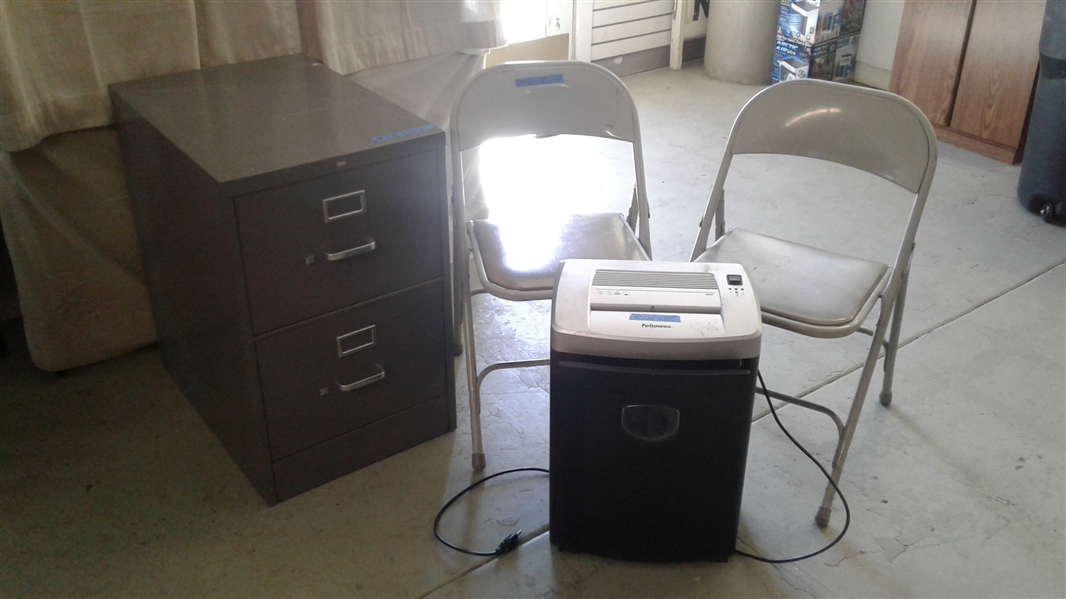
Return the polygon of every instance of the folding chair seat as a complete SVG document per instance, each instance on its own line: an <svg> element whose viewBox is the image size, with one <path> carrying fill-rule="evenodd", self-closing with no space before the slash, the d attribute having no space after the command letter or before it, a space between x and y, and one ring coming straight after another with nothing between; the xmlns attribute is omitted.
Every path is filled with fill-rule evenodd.
<svg viewBox="0 0 1066 599"><path fill-rule="evenodd" d="M529 225L524 223L500 223L487 220L470 221L468 231L483 285L498 297L521 299L525 294L550 295L561 260L577 256L592 259L648 260L648 254L620 214L579 214L569 215L531 234ZM524 250L518 259L505 253L508 249L522 245L511 240L518 236L526 240L533 235L536 239L537 247Z"/></svg>
<svg viewBox="0 0 1066 599"><path fill-rule="evenodd" d="M817 80L795 80L774 85L755 95L742 109L733 126L691 257L692 261L741 263L746 269L760 303L763 323L799 334L819 338L842 338L858 332L872 336L854 397L844 417L827 407L779 392L769 391L771 397L824 413L834 420L838 434L831 475L835 483L839 480L881 349L885 352L884 375L880 400L885 407L892 403L892 382L915 236L936 167L937 149L934 131L925 116L908 100L882 91ZM778 154L820 159L878 175L914 195L899 247L891 247L896 257L891 265L862 257L852 256L738 228L726 230L724 186L734 157L743 154ZM834 490L828 485L815 519L821 527L829 523ZM877 307L876 328L865 328L863 324ZM826 199L854 203L864 198L830 196ZM715 241L708 247L712 221L715 226Z"/></svg>
<svg viewBox="0 0 1066 599"><path fill-rule="evenodd" d="M455 239L456 319L460 324L469 387L473 468L483 470L485 463L480 420L480 387L486 375L498 369L549 365L547 359L500 362L477 370L471 297L485 293L510 301L549 300L561 260L580 258L591 259L650 260L651 252L649 217L638 120L635 106L623 83L606 69L589 63L566 61L509 63L487 69L471 81L454 106L450 127L453 185L453 214L456 222ZM527 136L550 137L563 135L596 137L627 142L632 149L633 192L622 205L628 208L627 217L615 212L587 214L545 214L541 205L531 205L525 218L492 219L467 220L466 152L480 148L492 139ZM481 288L471 289L467 255L472 253Z"/></svg>

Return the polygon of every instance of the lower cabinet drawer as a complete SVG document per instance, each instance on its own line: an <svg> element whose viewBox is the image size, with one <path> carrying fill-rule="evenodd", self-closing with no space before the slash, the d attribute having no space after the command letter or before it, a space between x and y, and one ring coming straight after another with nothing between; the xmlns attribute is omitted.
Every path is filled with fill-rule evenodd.
<svg viewBox="0 0 1066 599"><path fill-rule="evenodd" d="M445 342L445 289L439 281L398 293L318 319L258 340L256 346L272 457L277 460L446 394L447 368L452 366Z"/></svg>
<svg viewBox="0 0 1066 599"><path fill-rule="evenodd" d="M447 396L442 396L317 445L275 462L273 466L278 502L287 499L448 432L450 428L448 415L449 403Z"/></svg>

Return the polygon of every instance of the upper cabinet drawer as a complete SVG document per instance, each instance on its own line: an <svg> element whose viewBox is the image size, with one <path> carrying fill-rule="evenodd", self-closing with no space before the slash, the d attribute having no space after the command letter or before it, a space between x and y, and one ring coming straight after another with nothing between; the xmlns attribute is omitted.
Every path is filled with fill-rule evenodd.
<svg viewBox="0 0 1066 599"><path fill-rule="evenodd" d="M437 151L418 154L239 197L235 200L254 334L258 334L442 276L441 227L446 207L439 191Z"/></svg>

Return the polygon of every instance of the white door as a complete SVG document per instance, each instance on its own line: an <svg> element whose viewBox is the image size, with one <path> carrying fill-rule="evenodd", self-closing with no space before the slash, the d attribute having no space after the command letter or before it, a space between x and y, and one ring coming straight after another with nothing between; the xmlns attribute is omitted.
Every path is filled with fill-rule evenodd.
<svg viewBox="0 0 1066 599"><path fill-rule="evenodd" d="M709 10L709 0L676 0L676 9L672 23L669 65L671 69L677 70L681 68L682 62L683 44L687 40L703 37L707 34L707 18Z"/></svg>

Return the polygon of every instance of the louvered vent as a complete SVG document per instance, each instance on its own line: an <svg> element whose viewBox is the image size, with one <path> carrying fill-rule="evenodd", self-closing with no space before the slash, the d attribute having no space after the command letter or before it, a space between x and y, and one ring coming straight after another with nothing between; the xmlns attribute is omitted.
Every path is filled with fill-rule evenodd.
<svg viewBox="0 0 1066 599"><path fill-rule="evenodd" d="M592 286L681 289L692 289L717 290L718 286L715 276L710 273L692 273L612 270L597 270L593 278Z"/></svg>
<svg viewBox="0 0 1066 599"><path fill-rule="evenodd" d="M592 32L591 60L596 61L650 49L669 46L671 38L671 25L675 2L671 0L595 0L592 4Z"/></svg>

